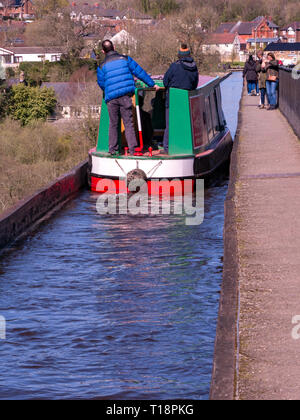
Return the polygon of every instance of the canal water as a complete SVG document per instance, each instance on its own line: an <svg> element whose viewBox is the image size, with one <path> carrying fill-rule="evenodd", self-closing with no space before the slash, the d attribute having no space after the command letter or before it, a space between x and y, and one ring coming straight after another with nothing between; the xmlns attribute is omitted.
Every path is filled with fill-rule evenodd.
<svg viewBox="0 0 300 420"><path fill-rule="evenodd" d="M20 243L16 244L0 256L0 315L6 319L6 340L0 339L1 374L0 379L0 399L69 399L73 398L102 399L207 399L209 395L220 287L222 276L223 234L223 207L228 183L224 181L218 186L205 191L205 220L201 226L187 226L182 216L100 216L96 211L96 196L86 190L36 232ZM222 83L224 109L229 127L235 133L238 107L242 86L241 73L236 73Z"/></svg>

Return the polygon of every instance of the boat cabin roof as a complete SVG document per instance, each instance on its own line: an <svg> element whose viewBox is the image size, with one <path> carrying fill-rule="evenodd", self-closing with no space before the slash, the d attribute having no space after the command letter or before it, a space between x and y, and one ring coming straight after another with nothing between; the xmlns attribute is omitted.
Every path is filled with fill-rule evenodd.
<svg viewBox="0 0 300 420"><path fill-rule="evenodd" d="M199 73L199 80L197 89L205 85L211 81L215 79L216 78L211 76L205 75L200 75ZM155 76L151 76L153 80L157 81L160 80L162 81L164 76L162 75L153 75Z"/></svg>

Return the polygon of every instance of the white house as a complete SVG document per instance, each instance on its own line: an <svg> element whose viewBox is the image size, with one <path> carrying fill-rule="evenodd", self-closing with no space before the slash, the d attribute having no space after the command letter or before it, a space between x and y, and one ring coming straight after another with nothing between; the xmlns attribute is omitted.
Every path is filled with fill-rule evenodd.
<svg viewBox="0 0 300 420"><path fill-rule="evenodd" d="M135 48L137 44L137 40L126 31L127 30L122 30L110 38L111 41L116 45L120 45L124 44L129 47L133 47Z"/></svg>
<svg viewBox="0 0 300 420"><path fill-rule="evenodd" d="M3 67L14 67L18 66L22 62L36 62L49 61L51 62L60 61L62 53L62 49L59 47L10 47L6 48L0 47L0 58L2 62Z"/></svg>
<svg viewBox="0 0 300 420"><path fill-rule="evenodd" d="M238 34L224 33L212 33L207 36L203 44L203 52L212 54L218 52L221 56L222 61L226 61L234 56L239 56L241 49L241 45L240 40Z"/></svg>
<svg viewBox="0 0 300 420"><path fill-rule="evenodd" d="M99 119L101 110L102 96L100 89L97 83L91 82L86 83L80 82L77 83L73 82L44 82L41 87L52 88L55 92L57 103L56 110L52 118L57 119L80 119L88 117L92 118Z"/></svg>

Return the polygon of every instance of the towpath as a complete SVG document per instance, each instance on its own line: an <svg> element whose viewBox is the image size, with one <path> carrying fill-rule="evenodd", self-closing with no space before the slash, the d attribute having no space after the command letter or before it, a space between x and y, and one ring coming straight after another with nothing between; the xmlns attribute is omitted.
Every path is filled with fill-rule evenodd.
<svg viewBox="0 0 300 420"><path fill-rule="evenodd" d="M242 122L240 126L240 135L234 151L231 185L231 204L227 206L225 236L225 288L223 306L220 313L221 319L217 334L216 349L216 356L212 386L212 399L234 398L243 400L256 399L300 399L300 221L300 143L280 111L258 110L258 98L249 96L244 92L241 110ZM234 331L228 327L230 312L234 320L238 314L237 342L227 340L226 329L229 335ZM232 311L226 301L229 289L234 304L235 298L231 287L226 284L236 285L236 305L232 305ZM237 365L233 367L232 360L228 360L228 343L230 344L229 351L236 345ZM232 389L225 372L235 372L235 385ZM235 244L231 249L226 249L230 244ZM235 239L227 238L234 233ZM235 395L230 395L233 389Z"/></svg>

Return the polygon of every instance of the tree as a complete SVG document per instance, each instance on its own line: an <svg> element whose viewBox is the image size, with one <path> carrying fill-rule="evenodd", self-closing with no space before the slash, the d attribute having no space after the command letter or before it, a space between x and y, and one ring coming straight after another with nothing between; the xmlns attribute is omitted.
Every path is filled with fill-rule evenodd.
<svg viewBox="0 0 300 420"><path fill-rule="evenodd" d="M8 113L13 119L21 121L22 125L26 125L30 122L36 120L46 120L47 116L51 114L54 110L57 102L54 91L53 89L34 87L29 87L22 84L19 84L12 87L8 102Z"/></svg>
<svg viewBox="0 0 300 420"><path fill-rule="evenodd" d="M65 56L74 57L78 57L84 46L83 38L86 29L84 25L72 21L68 13L62 13L58 18L57 13L50 13L42 19L39 19L27 26L25 34L27 45L41 46L50 47L57 46L61 47Z"/></svg>
<svg viewBox="0 0 300 420"><path fill-rule="evenodd" d="M200 16L196 13L194 8L190 6L183 11L171 18L171 30L175 33L177 38L180 43L183 42L187 44L190 48L191 52L198 64L200 64L202 52L202 46L204 38L204 33L202 29L201 23Z"/></svg>
<svg viewBox="0 0 300 420"><path fill-rule="evenodd" d="M35 12L37 19L42 18L50 14L60 11L65 8L67 8L69 4L67 0L35 0L34 4L35 8Z"/></svg>

